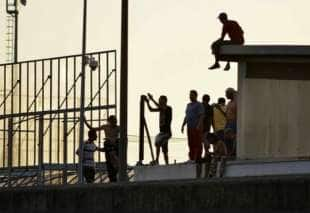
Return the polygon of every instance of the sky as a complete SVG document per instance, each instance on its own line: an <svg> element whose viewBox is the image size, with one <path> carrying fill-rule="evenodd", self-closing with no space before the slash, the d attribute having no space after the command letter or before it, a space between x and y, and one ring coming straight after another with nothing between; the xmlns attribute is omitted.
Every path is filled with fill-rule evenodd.
<svg viewBox="0 0 310 213"><path fill-rule="evenodd" d="M227 12L230 19L238 21L245 33L246 44L298 44L309 45L310 29L307 15L310 4L309 0L137 0L130 1L129 16L129 70L128 135L138 135L139 117L139 95L149 92L156 98L160 95L167 95L169 105L173 106L173 119L172 128L174 137L185 137L180 131L186 105L189 101L188 96L189 90L196 89L200 99L203 94L210 94L212 103L216 101L218 97L224 96L224 92L227 87L237 87L237 67L235 63L229 73L219 70L209 72L207 68L214 62L209 47L213 40L219 37L221 30L221 25L216 18L219 12ZM76 54L81 52L82 22L82 0L29 0L27 7L20 7L20 23L19 60ZM87 52L111 49L117 49L120 53L120 16L121 0L88 0L88 19ZM6 20L4 0L1 0L0 9L0 63L5 63L5 30ZM158 114L147 113L147 117L151 134L155 135L158 130Z"/></svg>

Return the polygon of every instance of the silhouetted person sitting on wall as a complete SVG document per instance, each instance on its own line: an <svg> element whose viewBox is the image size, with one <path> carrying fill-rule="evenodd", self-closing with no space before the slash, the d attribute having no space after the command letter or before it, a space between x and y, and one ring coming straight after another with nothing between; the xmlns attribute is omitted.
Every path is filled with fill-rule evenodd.
<svg viewBox="0 0 310 213"><path fill-rule="evenodd" d="M211 47L212 51L212 52L215 56L215 64L208 68L211 69L209 70L215 69L220 67L219 60L219 55L220 47L224 45L240 44L238 45L244 44L244 40L243 31L239 24L236 21L230 20L229 21L226 13L220 13L218 18L223 25L222 31L221 38L214 42ZM230 69L230 64L228 61L224 69L226 71ZM227 33L230 39L231 40L224 40L224 38Z"/></svg>
<svg viewBox="0 0 310 213"><path fill-rule="evenodd" d="M149 99L156 105L156 108L151 107L148 99L146 99L148 107L151 112L159 112L159 125L160 133L156 136L155 140L156 152L156 158L155 162L157 165L159 161L160 149L161 148L164 155L165 162L168 166L169 162L168 155L168 142L171 137L171 129L172 113L172 109L171 107L167 105L167 97L165 96L160 96L158 102L156 102L151 94L148 94Z"/></svg>
<svg viewBox="0 0 310 213"><path fill-rule="evenodd" d="M93 128L85 119L85 123L89 129L96 131L101 131L102 129L105 133L104 149L105 153L106 160L106 164L108 175L110 182L116 182L117 180L117 176L119 165L118 150L119 136L120 132L120 128L117 124L117 120L115 116L113 115L112 115L107 118L108 123L96 128Z"/></svg>
<svg viewBox="0 0 310 213"><path fill-rule="evenodd" d="M93 183L94 181L95 175L95 171L94 152L97 151L105 151L101 148L98 148L94 143L94 142L97 138L97 135L95 130L92 129L88 131L88 140L84 142L82 156L83 154L83 175L86 180L87 183ZM80 148L77 149L76 153L78 155L82 154L81 153Z"/></svg>

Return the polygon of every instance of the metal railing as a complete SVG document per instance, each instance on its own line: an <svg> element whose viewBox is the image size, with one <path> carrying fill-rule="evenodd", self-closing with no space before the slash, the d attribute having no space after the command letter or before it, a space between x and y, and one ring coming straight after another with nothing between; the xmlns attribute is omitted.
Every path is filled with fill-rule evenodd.
<svg viewBox="0 0 310 213"><path fill-rule="evenodd" d="M40 183L46 183L46 165L57 165L62 172L65 165L77 165L78 159L75 152L79 145L78 131L79 109L80 76L82 59L81 55L66 56L32 60L0 65L0 112L0 177L5 178L1 171L5 171L9 181L19 168L36 168L39 172L36 180ZM116 49L86 54L98 62L98 68L93 71L87 67L85 75L86 83L86 105L85 110L90 123L95 126L100 125L112 114L117 115L117 80ZM96 162L101 162L103 157L99 152L96 156ZM48 169L49 177L53 178L53 171ZM99 134L97 146L104 136ZM63 178L67 176L62 176L62 183L68 183Z"/></svg>
<svg viewBox="0 0 310 213"><path fill-rule="evenodd" d="M150 150L152 161L155 161L151 138L148 127L145 117L145 106L147 98L145 95L141 95L140 98L140 108L139 133L139 159L137 163L137 165L143 165L144 155L144 148L145 132L146 134L148 143Z"/></svg>

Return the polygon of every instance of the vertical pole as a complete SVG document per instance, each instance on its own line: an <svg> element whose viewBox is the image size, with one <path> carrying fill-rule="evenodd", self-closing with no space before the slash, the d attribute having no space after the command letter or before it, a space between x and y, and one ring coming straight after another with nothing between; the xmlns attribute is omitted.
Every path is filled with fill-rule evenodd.
<svg viewBox="0 0 310 213"><path fill-rule="evenodd" d="M109 86L110 88L109 83L109 53L106 53L106 77L107 75L106 81L107 85L106 83L106 105L109 105L110 104L109 99L110 99L109 96L110 91L109 90ZM110 115L110 111L108 107L107 112L107 119Z"/></svg>
<svg viewBox="0 0 310 213"><path fill-rule="evenodd" d="M15 29L14 45L14 63L17 63L18 61L18 14L17 5L17 1L15 1L15 4L16 10L14 14L15 16L15 27L14 31Z"/></svg>
<svg viewBox="0 0 310 213"><path fill-rule="evenodd" d="M6 147L5 141L6 143L6 133L7 132L3 131L3 167L7 166L6 165L6 149L5 145ZM5 64L4 69L3 75L4 73L3 80L3 97L6 97L6 79L7 67ZM6 100L4 103L3 109L3 113L5 116L6 112ZM5 129L6 125L6 119L3 119L3 126Z"/></svg>
<svg viewBox="0 0 310 213"><path fill-rule="evenodd" d="M75 128L76 120L76 111L74 111L73 118L74 116L74 121L73 125L74 123L73 132L74 130L73 137L73 162L75 165L76 161L76 153L75 155L76 147L76 126ZM76 109L76 81L75 83L73 97L73 101L74 109ZM74 57L74 81L76 78L76 57Z"/></svg>
<svg viewBox="0 0 310 213"><path fill-rule="evenodd" d="M114 88L115 104L115 114L116 116L118 111L117 104L118 97L117 92L118 92L117 87L117 79L118 81L117 76L117 53L115 50L114 55L114 74L115 76L114 85L115 83Z"/></svg>
<svg viewBox="0 0 310 213"><path fill-rule="evenodd" d="M38 152L39 150L38 157L39 168L38 181L38 185L43 185L43 177L44 173L43 168L43 149L44 143L43 145L44 135L44 115L42 114L40 114L39 119L39 137Z"/></svg>
<svg viewBox="0 0 310 213"><path fill-rule="evenodd" d="M67 138L67 114L65 111L64 115L63 126L64 124L63 133L64 131L63 138L63 159L64 163L63 174L63 184L67 184L67 141L68 143Z"/></svg>
<svg viewBox="0 0 310 213"><path fill-rule="evenodd" d="M144 120L144 125L146 132L147 136L150 149L152 160L153 162L155 160L154 155L153 149L152 146L151 139L147 124L145 120L145 118L143 118Z"/></svg>
<svg viewBox="0 0 310 213"><path fill-rule="evenodd" d="M79 145L79 150L83 150L84 130L84 112L85 92L85 64L86 44L86 39L87 33L86 35L87 28L87 0L84 0L83 17L83 26L82 45L82 56L81 83L81 88L80 115L80 122ZM78 177L79 183L83 183L83 178L82 173L83 175L82 167L83 155L79 154L79 166Z"/></svg>
<svg viewBox="0 0 310 213"><path fill-rule="evenodd" d="M12 169L13 153L13 118L9 118L8 127L8 186L11 187L11 173Z"/></svg>
<svg viewBox="0 0 310 213"><path fill-rule="evenodd" d="M50 77L50 81L49 102L49 107L51 111L53 107L53 102L52 104L53 98L53 60L51 60L49 61L50 65L49 72ZM50 114L49 117L49 129L50 127L49 134L49 164L53 163L52 162L52 150L53 134L52 130L53 128L52 119L52 114Z"/></svg>
<svg viewBox="0 0 310 213"><path fill-rule="evenodd" d="M26 71L27 75L27 79L26 82L27 80L26 97L26 104L27 114L26 129L27 133L26 131L26 167L30 166L29 165L29 118L28 114L29 110L29 62L27 62L27 66Z"/></svg>
<svg viewBox="0 0 310 213"><path fill-rule="evenodd" d="M144 159L144 120L145 122L144 115L145 108L144 101L144 96L143 94L140 98L140 114L139 136L139 164L143 164L142 163Z"/></svg>
<svg viewBox="0 0 310 213"><path fill-rule="evenodd" d="M19 99L18 103L19 113L21 113L22 107L22 75L21 77L22 73L22 64L20 63L18 67L19 67L19 93L18 91L19 95ZM19 117L18 130L19 128L18 137L18 166L21 166L21 147L22 149L21 145L22 141L21 140L22 135L21 133L21 129L22 128L21 126L22 124Z"/></svg>
<svg viewBox="0 0 310 213"><path fill-rule="evenodd" d="M119 179L122 183L128 180L127 173L127 145L128 141L127 134L127 122L128 117L127 113L128 103L128 0L122 0L122 8L121 31L121 74L120 97L121 95L120 102L120 143L119 147L120 153L120 160Z"/></svg>

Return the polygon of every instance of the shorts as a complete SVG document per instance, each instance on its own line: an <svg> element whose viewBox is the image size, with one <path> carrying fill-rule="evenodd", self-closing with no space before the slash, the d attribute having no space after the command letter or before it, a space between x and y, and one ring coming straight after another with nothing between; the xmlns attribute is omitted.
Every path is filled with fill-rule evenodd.
<svg viewBox="0 0 310 213"><path fill-rule="evenodd" d="M95 179L95 169L94 167L84 166L83 167L83 175L86 180L87 183L93 183Z"/></svg>
<svg viewBox="0 0 310 213"><path fill-rule="evenodd" d="M225 125L225 130L224 131L227 129L232 129L233 133L236 134L237 132L237 126L236 122L227 122L226 127Z"/></svg>
<svg viewBox="0 0 310 213"><path fill-rule="evenodd" d="M168 140L170 139L171 135L172 134L161 132L155 137L155 146L158 147L162 147L163 151L164 152L168 152Z"/></svg>
<svg viewBox="0 0 310 213"><path fill-rule="evenodd" d="M224 141L224 128L223 130L219 130L215 132L216 136L222 141Z"/></svg>

